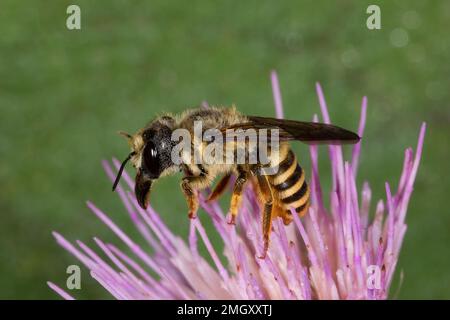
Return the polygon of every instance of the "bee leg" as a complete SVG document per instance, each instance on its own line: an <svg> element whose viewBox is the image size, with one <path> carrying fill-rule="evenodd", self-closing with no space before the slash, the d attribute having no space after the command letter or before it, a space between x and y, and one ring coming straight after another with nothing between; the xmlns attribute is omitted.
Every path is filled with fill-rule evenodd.
<svg viewBox="0 0 450 320"><path fill-rule="evenodd" d="M272 220L272 215L273 203L271 202L266 202L264 206L263 219L263 232L264 246L263 253L259 258L264 260L267 255L268 250L270 241L270 236Z"/></svg>
<svg viewBox="0 0 450 320"><path fill-rule="evenodd" d="M271 227L272 223L273 207L273 192L271 187L266 176L258 173L257 176L258 184L265 201L264 206L262 227L263 231L264 248L263 253L259 258L261 259L265 259L269 247Z"/></svg>
<svg viewBox="0 0 450 320"><path fill-rule="evenodd" d="M292 215L290 211L286 211L281 215L284 225L288 226L286 225L289 225L293 220L293 219Z"/></svg>
<svg viewBox="0 0 450 320"><path fill-rule="evenodd" d="M238 171L239 173L234 186L233 193L231 199L230 211L231 215L230 220L228 223L229 224L235 225L236 222L235 222L237 214L238 214L238 210L242 201L242 194L243 188L245 184L247 181L247 173L241 168L238 167Z"/></svg>
<svg viewBox="0 0 450 320"><path fill-rule="evenodd" d="M226 174L228 175L223 176L207 199L208 202L216 200L220 195L224 192L227 185L228 184L231 177L231 174Z"/></svg>
<svg viewBox="0 0 450 320"><path fill-rule="evenodd" d="M192 219L196 218L198 209L199 207L199 203L197 191L193 188L192 184L194 183L196 179L203 178L201 177L191 176L187 176L182 179L181 186L181 188L186 199L189 211L188 215L190 219Z"/></svg>

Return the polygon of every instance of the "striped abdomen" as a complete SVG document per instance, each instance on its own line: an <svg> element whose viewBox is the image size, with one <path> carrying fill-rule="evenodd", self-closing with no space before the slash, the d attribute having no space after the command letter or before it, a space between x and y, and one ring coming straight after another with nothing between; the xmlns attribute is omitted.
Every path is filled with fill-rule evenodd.
<svg viewBox="0 0 450 320"><path fill-rule="evenodd" d="M309 188L306 182L304 171L299 164L295 155L289 147L289 151L285 154L285 158L280 161L278 170L276 174L272 176L270 180L274 190L277 194L279 205L285 210L288 215L290 215L290 208L294 208L297 213L301 216L305 214L308 209L309 203Z"/></svg>

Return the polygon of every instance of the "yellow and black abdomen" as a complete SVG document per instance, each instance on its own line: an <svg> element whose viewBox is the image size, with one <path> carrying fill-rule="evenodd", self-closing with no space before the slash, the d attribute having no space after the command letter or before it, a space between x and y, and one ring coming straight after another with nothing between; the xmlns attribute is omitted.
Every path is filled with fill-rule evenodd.
<svg viewBox="0 0 450 320"><path fill-rule="evenodd" d="M270 181L277 198L278 206L285 211L282 215L285 223L289 223L292 220L290 208L294 208L297 213L302 216L307 212L309 205L309 196L310 194L308 184L306 183L304 171L298 162L296 156L290 148L284 155L284 159L279 162L278 171L271 177Z"/></svg>

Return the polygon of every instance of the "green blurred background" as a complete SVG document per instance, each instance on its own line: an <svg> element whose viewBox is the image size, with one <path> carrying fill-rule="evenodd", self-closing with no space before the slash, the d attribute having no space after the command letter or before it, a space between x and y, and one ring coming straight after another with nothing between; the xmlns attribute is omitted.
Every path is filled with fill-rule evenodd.
<svg viewBox="0 0 450 320"><path fill-rule="evenodd" d="M213 104L236 104L242 112L269 116L274 114L269 77L270 70L277 69L280 78L286 118L309 119L319 110L313 84L318 80L323 86L333 122L356 130L362 96L367 94L369 103L367 127L362 148L359 183L369 180L376 199L383 197L384 181L397 185L406 146L415 146L421 121L427 121L428 125L423 157L407 219L408 228L398 268L404 272L404 282L399 289L399 275L395 279L391 298L450 298L449 212L447 203L450 181L447 177L449 153L450 1L299 1L93 1L32 1L2 0L0 4L0 213L0 298L58 298L45 284L50 279L59 284L65 284L67 265L78 262L55 244L50 231L57 230L72 240L81 239L89 243L95 234L106 241L120 241L86 209L85 200L92 200L133 236L138 237L101 167L100 161L115 156L121 159L128 153L127 144L115 132L120 129L134 132L160 111L176 112L199 105L204 99ZM186 237L188 230L186 207L175 176L160 181L152 194L153 204L176 233ZM71 293L80 298L110 298L83 269L82 290ZM81 6L82 30L70 31L66 28L66 8L70 3ZM381 8L382 29L370 31L366 26L368 4L378 4ZM329 188L329 169L326 163L326 149L321 147L323 184ZM299 145L295 147L306 168L310 168L308 149Z"/></svg>

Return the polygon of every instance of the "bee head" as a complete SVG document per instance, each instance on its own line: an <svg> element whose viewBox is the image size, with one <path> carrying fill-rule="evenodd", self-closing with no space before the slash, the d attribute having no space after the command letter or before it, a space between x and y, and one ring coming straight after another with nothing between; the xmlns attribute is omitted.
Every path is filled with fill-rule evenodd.
<svg viewBox="0 0 450 320"><path fill-rule="evenodd" d="M124 168L129 159L137 170L135 181L135 194L139 204L142 208L146 208L153 180L158 179L165 170L170 168L174 165L171 159L171 153L174 144L171 138L174 121L171 117L165 116L154 121L148 126L134 135L121 132L119 133L126 137L132 149L132 151L123 162L113 185L113 192L119 181Z"/></svg>
<svg viewBox="0 0 450 320"><path fill-rule="evenodd" d="M165 170L173 166L173 163L171 158L171 154L173 146L173 142L171 139L172 130L168 126L157 123L142 132L142 139L143 145L140 158L137 163L136 167L141 170L143 175L147 178L153 180L159 178Z"/></svg>

